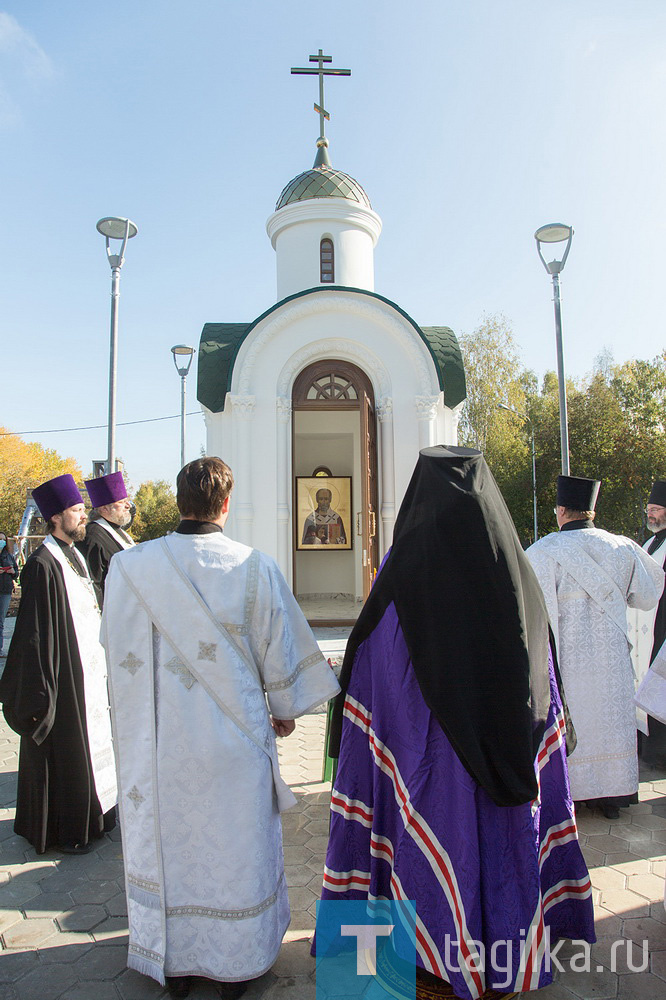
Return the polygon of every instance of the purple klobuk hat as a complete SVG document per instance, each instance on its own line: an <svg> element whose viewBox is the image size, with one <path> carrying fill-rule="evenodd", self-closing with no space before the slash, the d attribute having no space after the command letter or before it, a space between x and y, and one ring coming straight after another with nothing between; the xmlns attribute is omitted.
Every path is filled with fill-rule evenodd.
<svg viewBox="0 0 666 1000"><path fill-rule="evenodd" d="M93 509L127 498L127 493L122 471L118 471L86 481L85 484Z"/></svg>
<svg viewBox="0 0 666 1000"><path fill-rule="evenodd" d="M54 515L62 512L72 506L83 503L83 498L72 475L64 474L48 481L32 490L32 496L39 509L44 520L48 520Z"/></svg>

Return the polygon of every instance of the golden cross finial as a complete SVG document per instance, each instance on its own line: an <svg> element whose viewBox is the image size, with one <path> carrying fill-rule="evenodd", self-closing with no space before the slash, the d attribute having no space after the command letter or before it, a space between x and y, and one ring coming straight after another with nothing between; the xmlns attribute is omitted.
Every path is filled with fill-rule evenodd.
<svg viewBox="0 0 666 1000"><path fill-rule="evenodd" d="M314 103L314 110L320 115L320 139L325 139L325 120L330 120L330 116L324 106L324 76L351 76L351 70L334 68L324 65L332 63L332 57L323 54L323 50L319 49L318 55L309 55L309 61L318 63L318 68L291 68L291 75L319 75L319 103Z"/></svg>

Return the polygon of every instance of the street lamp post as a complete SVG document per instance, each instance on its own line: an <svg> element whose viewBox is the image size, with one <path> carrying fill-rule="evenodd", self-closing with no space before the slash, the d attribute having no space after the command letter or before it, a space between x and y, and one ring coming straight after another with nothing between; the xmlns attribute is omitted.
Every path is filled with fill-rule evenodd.
<svg viewBox="0 0 666 1000"><path fill-rule="evenodd" d="M569 252L574 231L572 227L564 224L550 224L541 227L536 231L535 236L539 256L547 272L552 276L554 297L559 396L561 455L562 475L569 476L569 451L567 405L562 337L561 310L559 276L565 265ZM566 242L566 246L560 260L546 262L541 249L542 244L552 244Z"/></svg>
<svg viewBox="0 0 666 1000"><path fill-rule="evenodd" d="M181 469L185 464L185 441L186 415L185 411L186 407L186 378L189 372L191 365L193 356L195 352L194 348L181 344L171 348L175 367L181 378Z"/></svg>
<svg viewBox="0 0 666 1000"><path fill-rule="evenodd" d="M530 417L526 414L516 410L514 407L504 403L498 403L499 408L506 410L519 417L529 424L531 440L532 474L533 496L533 526L534 542L538 541L537 497L536 463L535 440L534 425Z"/></svg>
<svg viewBox="0 0 666 1000"><path fill-rule="evenodd" d="M118 307L120 291L120 271L124 261L124 256L127 240L135 236L138 230L135 224L128 219L117 217L105 217L97 222L96 229L106 238L106 251L112 273L109 384L108 437L107 462L107 475L115 471L116 388L117 368ZM113 254L110 239L122 241L119 252Z"/></svg>

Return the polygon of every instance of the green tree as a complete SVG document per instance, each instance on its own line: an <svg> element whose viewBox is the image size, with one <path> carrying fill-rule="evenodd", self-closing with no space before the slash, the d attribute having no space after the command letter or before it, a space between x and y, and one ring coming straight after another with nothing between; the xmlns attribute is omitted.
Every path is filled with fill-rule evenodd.
<svg viewBox="0 0 666 1000"><path fill-rule="evenodd" d="M520 411L525 408L525 391L521 378L524 372L512 332L504 316L485 316L479 327L470 334L462 334L459 341L465 367L467 395L461 414L459 426L461 445L480 449L489 457L494 447L505 451L507 440L514 441L513 424L497 419L499 404L506 403Z"/></svg>
<svg viewBox="0 0 666 1000"><path fill-rule="evenodd" d="M62 474L70 473L80 486L83 478L79 467L73 458L63 458L53 449L46 449L36 443L26 443L18 436L10 433L0 426L0 481L1 485L0 502L0 528L9 535L17 533L25 507L27 491L48 480Z"/></svg>
<svg viewBox="0 0 666 1000"><path fill-rule="evenodd" d="M664 432L664 422L666 411L666 350L651 362L638 360L633 360L614 368L611 374L610 383L618 397L621 407L629 416L632 423L639 425L645 430L656 434Z"/></svg>
<svg viewBox="0 0 666 1000"><path fill-rule="evenodd" d="M486 316L476 330L459 338L466 373L467 397L461 413L459 439L462 446L477 448L483 452L510 509L521 539L528 541L532 527L532 503L531 454L529 424L524 418L501 408L501 404L510 406L518 414L529 416L529 400L536 390L536 377L523 367L513 335L507 320L501 316Z"/></svg>
<svg viewBox="0 0 666 1000"><path fill-rule="evenodd" d="M666 386L666 365L663 357L653 362L633 361L620 366L604 366L583 380L567 383L570 457L571 474L602 480L596 523L601 527L642 540L644 521L643 510L652 479L666 477L666 438L658 409L653 406L653 397ZM552 508L555 500L557 475L561 469L557 380L553 373L548 373L540 396L533 402L532 411L537 438L540 533L556 529Z"/></svg>
<svg viewBox="0 0 666 1000"><path fill-rule="evenodd" d="M535 375L522 367L511 331L503 317L487 317L475 332L460 338L468 386L468 398L460 418L460 444L482 449L509 507L522 542L529 542L532 530L532 488L529 422L500 408L503 402L530 418L536 436L538 519L540 536L557 529L554 510L557 476L561 470L558 381L553 371L545 374L540 390ZM609 530L642 540L645 521L643 510L652 479L666 477L666 350L652 361L634 360L615 366L609 351L601 352L592 374L580 380L567 380L569 441L571 474L603 480L596 523Z"/></svg>
<svg viewBox="0 0 666 1000"><path fill-rule="evenodd" d="M137 508L137 512L131 528L132 537L138 542L160 537L175 529L180 519L176 503L176 497L170 485L164 480L142 482L133 498Z"/></svg>

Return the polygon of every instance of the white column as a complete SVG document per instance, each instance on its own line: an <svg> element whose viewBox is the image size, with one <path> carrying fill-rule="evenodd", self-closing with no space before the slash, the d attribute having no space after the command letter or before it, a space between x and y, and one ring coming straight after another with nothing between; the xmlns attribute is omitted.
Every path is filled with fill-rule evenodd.
<svg viewBox="0 0 666 1000"><path fill-rule="evenodd" d="M276 468L277 480L276 484L277 532L277 560L280 568L287 581L291 584L293 565L289 526L290 522L291 481L290 440L292 407L290 398L277 396L276 402L277 412Z"/></svg>
<svg viewBox="0 0 666 1000"><path fill-rule="evenodd" d="M416 396L415 401L417 412L419 444L419 449L433 446L436 442L436 417L439 400L439 396Z"/></svg>
<svg viewBox="0 0 666 1000"><path fill-rule="evenodd" d="M235 486L233 502L235 509L236 540L251 546L254 515L252 496L252 474L251 423L254 415L255 397L248 395L231 396L234 432L234 459L236 467L234 471Z"/></svg>
<svg viewBox="0 0 666 1000"><path fill-rule="evenodd" d="M379 400L376 411L379 423L379 441L381 460L381 490L380 511L382 531L380 541L380 550L382 559L391 545L396 514L395 491L395 471L393 413L393 400L389 396Z"/></svg>
<svg viewBox="0 0 666 1000"><path fill-rule="evenodd" d="M445 406L444 411L447 433L446 438L444 443L458 446L458 434L459 422L464 401L457 405L454 409L450 409Z"/></svg>

